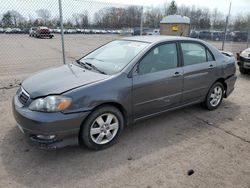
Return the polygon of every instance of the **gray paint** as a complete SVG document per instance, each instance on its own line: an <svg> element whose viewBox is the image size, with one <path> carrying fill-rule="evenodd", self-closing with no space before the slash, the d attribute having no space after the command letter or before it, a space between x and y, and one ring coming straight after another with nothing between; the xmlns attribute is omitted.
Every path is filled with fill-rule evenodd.
<svg viewBox="0 0 250 188"><path fill-rule="evenodd" d="M148 47L134 58L121 72L115 75L105 75L86 70L72 64L63 66L38 73L25 80L22 84L23 88L31 95L31 101L35 98L46 96L52 94L61 94L72 98L73 101L70 107L65 111L56 113L48 113L36 112L28 110L27 106L20 105L15 97L13 101L13 112L18 123L26 129L27 135L43 133L50 134L48 133L58 134L60 139L63 131L64 138L68 129L71 136L73 130L75 137L78 137L78 133L82 124L89 113L98 106L108 103L112 103L121 108L126 120L127 124L133 123L134 121L170 110L200 102L204 100L209 89L216 80L220 79L224 80L227 88L225 98L232 92L236 78L235 75L235 59L223 55L216 49L203 41L182 37L150 36L144 36L142 37L132 37L121 39L126 40L142 41L150 43ZM143 75L136 75L136 68L142 57L153 47L159 44L167 42L176 42L176 45L181 41L190 41L197 42L207 47L215 57L215 61L202 63L197 65L183 66L183 62L180 50L180 46L178 44L179 67L154 73ZM177 71L181 74L178 76L174 75ZM63 139L58 141L65 141Z"/></svg>

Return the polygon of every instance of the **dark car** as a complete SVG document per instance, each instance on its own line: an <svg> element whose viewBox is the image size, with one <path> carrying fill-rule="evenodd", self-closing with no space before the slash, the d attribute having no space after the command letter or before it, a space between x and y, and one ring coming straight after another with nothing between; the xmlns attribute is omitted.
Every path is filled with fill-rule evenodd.
<svg viewBox="0 0 250 188"><path fill-rule="evenodd" d="M241 73L242 74L246 74L250 73L250 48L248 48L244 50L238 55L238 61L239 69Z"/></svg>
<svg viewBox="0 0 250 188"><path fill-rule="evenodd" d="M212 33L209 31L200 31L199 34L199 38L198 36L199 39L210 40L212 39Z"/></svg>
<svg viewBox="0 0 250 188"><path fill-rule="evenodd" d="M248 32L246 31L234 31L233 34L233 41L240 42L246 42L248 39Z"/></svg>
<svg viewBox="0 0 250 188"><path fill-rule="evenodd" d="M141 29L140 27L137 27L133 28L133 30L132 35L136 36L140 35ZM154 30L152 29L146 28L142 28L142 35L147 35L148 32L152 32Z"/></svg>
<svg viewBox="0 0 250 188"><path fill-rule="evenodd" d="M143 36L141 37L130 37L113 41L91 52L82 58L71 64L65 65L40 72L24 80L13 99L13 112L18 126L31 140L42 148L54 148L81 143L92 149L102 149L110 146L115 143L123 130L124 126L161 113L197 103L202 103L208 110L214 110L220 105L224 97L228 97L233 90L236 79L235 72L235 59L224 55L212 46L200 40L182 37L154 36Z"/></svg>
<svg viewBox="0 0 250 188"><path fill-rule="evenodd" d="M36 38L53 38L54 36L55 35L51 34L50 29L46 27L39 27L35 30L34 35Z"/></svg>

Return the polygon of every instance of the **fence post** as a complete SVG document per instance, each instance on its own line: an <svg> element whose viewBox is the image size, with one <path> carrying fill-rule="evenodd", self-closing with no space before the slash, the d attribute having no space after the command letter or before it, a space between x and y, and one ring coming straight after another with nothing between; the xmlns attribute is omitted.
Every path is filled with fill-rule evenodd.
<svg viewBox="0 0 250 188"><path fill-rule="evenodd" d="M226 40L227 34L227 30L229 19L230 14L231 10L231 1L230 3L228 16L226 18L226 23L224 31L224 36L222 44L222 52L224 49L224 44Z"/></svg>
<svg viewBox="0 0 250 188"><path fill-rule="evenodd" d="M140 28L140 34L142 37L143 25L143 6L141 6L141 15Z"/></svg>
<svg viewBox="0 0 250 188"><path fill-rule="evenodd" d="M63 58L63 64L66 64L65 54L64 39L64 35L63 22L62 9L62 5L61 0L58 0L59 4L59 9L60 19L60 23L61 37L62 52Z"/></svg>

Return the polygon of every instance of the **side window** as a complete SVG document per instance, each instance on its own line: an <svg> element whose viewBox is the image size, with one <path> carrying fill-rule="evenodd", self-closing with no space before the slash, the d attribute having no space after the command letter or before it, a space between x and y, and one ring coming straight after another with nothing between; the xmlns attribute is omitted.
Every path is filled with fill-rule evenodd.
<svg viewBox="0 0 250 188"><path fill-rule="evenodd" d="M185 66L190 65L202 63L207 61L206 52L206 51L205 47L199 44L195 43L181 43L182 52L183 54L184 64Z"/></svg>
<svg viewBox="0 0 250 188"><path fill-rule="evenodd" d="M176 44L174 43L170 43L168 44L164 44L156 47L150 50L150 52L141 60L139 64L138 71L139 75L141 75L149 73L156 72L173 68L176 68L178 65L177 53Z"/></svg>
<svg viewBox="0 0 250 188"><path fill-rule="evenodd" d="M207 61L214 61L214 59L210 51L208 49L207 51Z"/></svg>

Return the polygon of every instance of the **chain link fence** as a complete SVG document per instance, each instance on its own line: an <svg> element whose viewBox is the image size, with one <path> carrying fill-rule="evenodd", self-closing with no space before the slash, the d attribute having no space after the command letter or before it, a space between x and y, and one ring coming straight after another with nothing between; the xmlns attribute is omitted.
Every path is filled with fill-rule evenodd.
<svg viewBox="0 0 250 188"><path fill-rule="evenodd" d="M49 67L58 66L64 63L69 63L79 58L85 54L106 42L126 36L137 35L160 35L160 23L163 18L168 15L175 14L190 17L190 25L189 36L195 38L199 38L207 41L221 50L223 40L225 39L224 50L235 53L247 48L249 42L250 18L250 13L237 16L229 16L228 26L225 31L226 19L227 15L222 13L216 9L212 10L198 6L185 5L175 6L171 3L162 2L162 5L154 6L118 4L101 1L75 0L46 0L42 1L34 0L30 1L26 0L18 0L8 1L0 0L0 55L1 59L0 66L0 88L9 88L17 86L21 80L32 73Z"/></svg>

